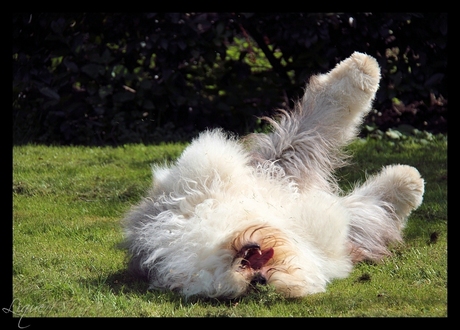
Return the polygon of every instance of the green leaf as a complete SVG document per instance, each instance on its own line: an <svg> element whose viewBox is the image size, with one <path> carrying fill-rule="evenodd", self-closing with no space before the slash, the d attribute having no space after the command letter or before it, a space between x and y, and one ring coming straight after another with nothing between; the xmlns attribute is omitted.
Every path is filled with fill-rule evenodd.
<svg viewBox="0 0 460 330"><path fill-rule="evenodd" d="M404 134L409 135L413 133L414 131L414 127L410 125L406 124L402 124L397 127L397 129L398 131Z"/></svg>
<svg viewBox="0 0 460 330"><path fill-rule="evenodd" d="M114 102L121 103L129 101L134 99L135 98L135 94L127 91L123 91L113 95L113 100Z"/></svg>
<svg viewBox="0 0 460 330"><path fill-rule="evenodd" d="M149 80L144 80L140 82L139 86L140 88L145 90L149 90L151 89L153 85L151 81Z"/></svg>
<svg viewBox="0 0 460 330"><path fill-rule="evenodd" d="M150 100L145 100L143 104L143 108L147 110L153 110L155 107L152 101Z"/></svg>
<svg viewBox="0 0 460 330"><path fill-rule="evenodd" d="M384 133L390 138L393 139L400 139L401 135L401 133L397 131L389 129L389 130Z"/></svg>
<svg viewBox="0 0 460 330"><path fill-rule="evenodd" d="M52 89L48 87L43 87L39 89L40 93L41 93L46 96L50 98L55 100L59 100L60 99L60 95L55 91Z"/></svg>
<svg viewBox="0 0 460 330"><path fill-rule="evenodd" d="M105 72L105 67L101 65L92 63L85 65L81 68L82 71L91 77L95 79L100 75L103 75Z"/></svg>
<svg viewBox="0 0 460 330"><path fill-rule="evenodd" d="M114 57L111 56L111 52L107 49L106 48L102 55L100 59L101 63L103 64L107 64L113 60L114 60Z"/></svg>
<svg viewBox="0 0 460 330"><path fill-rule="evenodd" d="M67 58L65 58L63 62L67 69L70 71L75 73L78 72L78 67L75 63L71 61Z"/></svg>
<svg viewBox="0 0 460 330"><path fill-rule="evenodd" d="M113 87L110 85L106 85L108 86L101 86L101 88L99 90L99 95L101 99L103 99L107 96L113 93Z"/></svg>

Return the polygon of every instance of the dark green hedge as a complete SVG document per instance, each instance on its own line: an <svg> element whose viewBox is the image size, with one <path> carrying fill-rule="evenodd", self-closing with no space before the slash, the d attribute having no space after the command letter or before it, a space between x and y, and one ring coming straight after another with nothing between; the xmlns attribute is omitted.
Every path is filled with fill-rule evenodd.
<svg viewBox="0 0 460 330"><path fill-rule="evenodd" d="M13 15L13 138L15 143L35 142L40 143L97 145L139 142L150 143L188 139L201 129L218 126L242 134L262 128L258 116L269 114L274 108L290 106L301 93L306 81L310 75L328 70L356 50L375 56L382 67L382 82L374 106L376 110L368 119L368 123L385 128L407 123L417 128L445 132L447 124L447 14L437 13L335 13L329 14L285 13L281 14L245 13L149 13L127 14L105 13L22 13ZM238 58L225 56L235 39L254 41L241 50ZM261 56L266 58L267 66L259 71L256 67Z"/></svg>

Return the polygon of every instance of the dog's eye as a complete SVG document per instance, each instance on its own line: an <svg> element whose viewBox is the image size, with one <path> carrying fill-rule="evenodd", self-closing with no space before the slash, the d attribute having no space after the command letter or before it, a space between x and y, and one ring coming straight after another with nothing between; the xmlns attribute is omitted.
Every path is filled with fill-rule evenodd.
<svg viewBox="0 0 460 330"><path fill-rule="evenodd" d="M261 255L260 247L257 245L258 246L253 246L245 249L243 252L243 257L246 258L251 256L255 254L257 254Z"/></svg>

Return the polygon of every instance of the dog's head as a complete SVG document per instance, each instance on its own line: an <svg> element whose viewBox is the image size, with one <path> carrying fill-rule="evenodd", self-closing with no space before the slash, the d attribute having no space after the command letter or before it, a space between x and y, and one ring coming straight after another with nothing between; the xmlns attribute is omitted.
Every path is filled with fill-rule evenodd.
<svg viewBox="0 0 460 330"><path fill-rule="evenodd" d="M317 285L318 279L314 278L318 272L314 271L317 266L314 259L309 256L305 256L289 235L277 228L263 224L249 226L233 234L224 248L230 251L233 256L230 269L233 274L232 279L239 284L233 287L239 287L241 292L236 293L237 296L248 292L258 284L273 286L277 292L287 297L298 297L303 296L307 293L311 293L323 291L322 287ZM306 259L310 260L302 265Z"/></svg>
<svg viewBox="0 0 460 330"><path fill-rule="evenodd" d="M240 232L237 232L232 240L229 248L234 255L232 262L232 269L242 276L245 281L251 284L267 284L274 272L280 271L279 260L286 259L282 248L286 246L285 239L279 230L262 225L255 225L247 228Z"/></svg>

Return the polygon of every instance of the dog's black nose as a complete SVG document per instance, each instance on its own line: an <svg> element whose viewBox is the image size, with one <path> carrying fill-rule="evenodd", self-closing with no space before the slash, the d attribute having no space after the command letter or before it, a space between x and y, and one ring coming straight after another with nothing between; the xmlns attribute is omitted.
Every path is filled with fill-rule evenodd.
<svg viewBox="0 0 460 330"><path fill-rule="evenodd" d="M262 275L261 274L257 274L252 278L251 283L251 285L262 284L260 285L265 285L267 282L266 278Z"/></svg>

